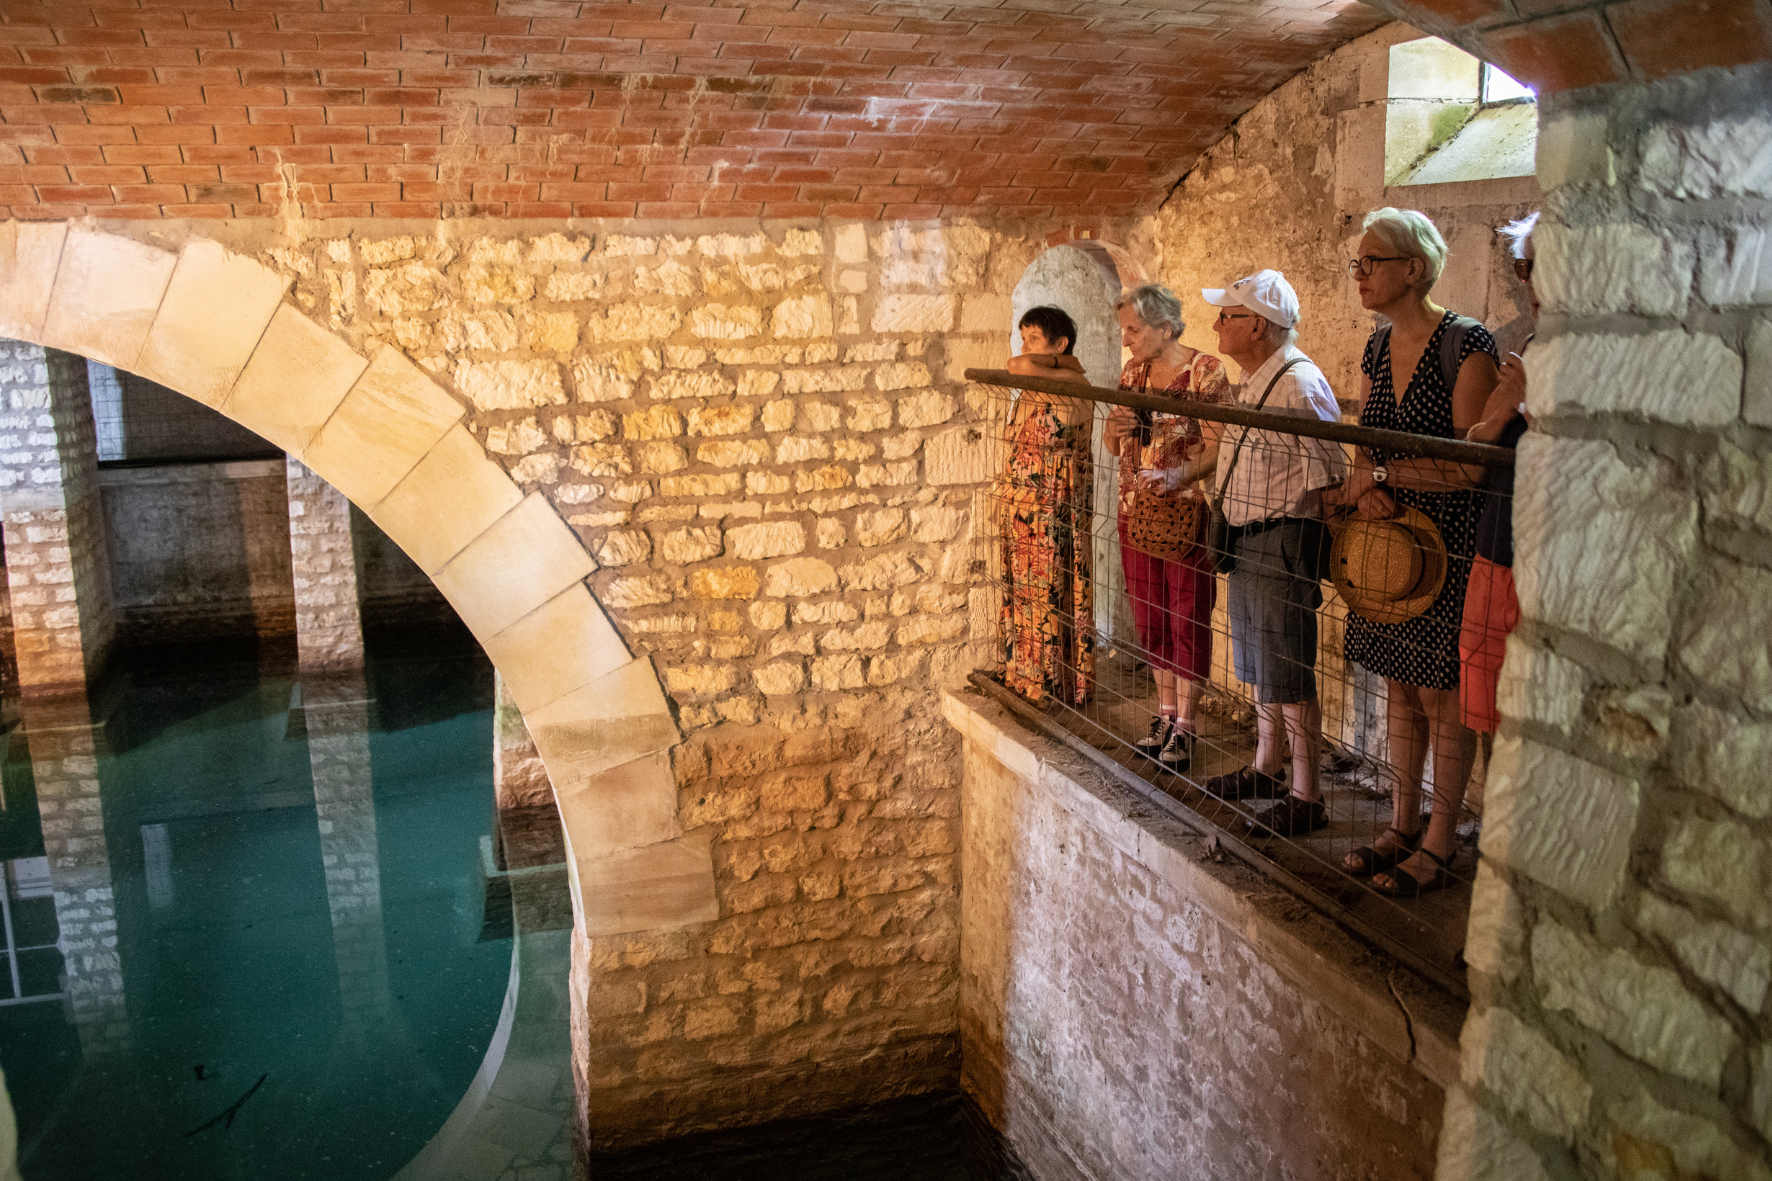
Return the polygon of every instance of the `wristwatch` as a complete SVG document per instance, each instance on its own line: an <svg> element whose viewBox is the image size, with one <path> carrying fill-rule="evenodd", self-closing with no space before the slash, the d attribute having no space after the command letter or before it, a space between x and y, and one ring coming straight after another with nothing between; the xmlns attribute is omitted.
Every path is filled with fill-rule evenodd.
<svg viewBox="0 0 1772 1181"><path fill-rule="evenodd" d="M1376 484L1382 484L1386 482L1388 475L1386 468L1382 464L1376 466L1373 470L1373 479Z"/></svg>

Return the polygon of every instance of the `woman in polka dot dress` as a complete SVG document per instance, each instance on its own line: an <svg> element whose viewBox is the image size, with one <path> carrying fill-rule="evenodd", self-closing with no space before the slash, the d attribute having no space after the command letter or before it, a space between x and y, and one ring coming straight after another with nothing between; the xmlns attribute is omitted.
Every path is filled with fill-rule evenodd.
<svg viewBox="0 0 1772 1181"><path fill-rule="evenodd" d="M1373 844L1350 853L1343 867L1358 876L1372 875L1375 888L1385 893L1411 895L1444 885L1474 751L1474 735L1462 724L1459 702L1459 630L1482 499L1471 470L1440 461L1373 454L1362 448L1350 483L1329 499L1352 505L1366 518L1390 519L1409 506L1422 511L1440 531L1450 560L1442 591L1426 612L1398 624L1379 624L1349 613L1344 655L1387 680L1389 759L1394 788L1392 825ZM1352 272L1358 280L1362 305L1391 321L1370 338L1362 362L1362 425L1461 439L1477 422L1498 377L1496 345L1486 328L1435 305L1429 295L1444 266L1447 246L1433 222L1418 212L1386 208L1369 215ZM1421 832L1420 798L1424 765L1431 751L1435 786L1431 820ZM1448 331L1463 334L1452 379L1443 370L1442 346Z"/></svg>

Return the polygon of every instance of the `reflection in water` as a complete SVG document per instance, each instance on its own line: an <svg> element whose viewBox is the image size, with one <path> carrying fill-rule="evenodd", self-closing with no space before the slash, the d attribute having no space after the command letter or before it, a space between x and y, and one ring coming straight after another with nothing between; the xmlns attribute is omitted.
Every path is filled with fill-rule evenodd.
<svg viewBox="0 0 1772 1181"><path fill-rule="evenodd" d="M0 971L0 1057L20 1120L21 1172L32 1181L96 1178L390 1178L442 1127L475 1076L498 1019L513 956L509 939L481 939L488 925L480 840L492 832L490 671L465 633L395 647L372 640L365 672L297 681L292 654L206 648L200 662L173 652L122 658L87 700L25 703L21 724L7 736L0 828L6 960Z"/></svg>

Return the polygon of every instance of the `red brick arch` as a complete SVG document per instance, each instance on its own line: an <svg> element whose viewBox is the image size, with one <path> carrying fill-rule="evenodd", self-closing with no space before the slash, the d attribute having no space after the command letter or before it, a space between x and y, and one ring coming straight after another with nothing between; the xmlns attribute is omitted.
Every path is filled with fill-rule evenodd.
<svg viewBox="0 0 1772 1181"><path fill-rule="evenodd" d="M1615 0L1608 2L1546 4L1528 0L1371 0L1374 6L1429 32L1448 38L1545 94L1609 83L1652 80L1712 67L1729 68L1772 59L1772 6L1765 0Z"/></svg>
<svg viewBox="0 0 1772 1181"><path fill-rule="evenodd" d="M908 5L892 0L812 0L752 7L739 0L681 6L662 0L377 0L373 3L163 1L144 8L95 0L3 0L0 4L0 213L30 219L80 217L767 217L924 218L949 216L1094 217L1145 213L1242 112L1308 65L1392 15L1455 40L1546 92L1772 57L1770 0L1373 0L1255 0L1187 5L1009 0L990 6Z"/></svg>

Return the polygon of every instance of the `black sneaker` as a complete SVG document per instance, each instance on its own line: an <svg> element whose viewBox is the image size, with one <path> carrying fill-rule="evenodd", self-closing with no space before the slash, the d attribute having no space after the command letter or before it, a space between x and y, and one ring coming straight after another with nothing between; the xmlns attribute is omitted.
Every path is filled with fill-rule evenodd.
<svg viewBox="0 0 1772 1181"><path fill-rule="evenodd" d="M1176 727L1157 756L1157 760L1166 771L1179 772L1190 769L1196 736L1192 733Z"/></svg>
<svg viewBox="0 0 1772 1181"><path fill-rule="evenodd" d="M1158 714L1152 718L1149 731L1144 738L1134 741L1132 745L1140 753L1153 758L1167 745L1172 729L1173 719L1167 715Z"/></svg>
<svg viewBox="0 0 1772 1181"><path fill-rule="evenodd" d="M1326 807L1321 800L1306 801L1290 794L1245 823L1246 837L1251 840L1301 836L1328 827L1329 821Z"/></svg>
<svg viewBox="0 0 1772 1181"><path fill-rule="evenodd" d="M1260 772L1251 765L1247 765L1234 772L1209 778L1205 783L1204 790L1210 795L1226 800L1263 799L1278 799L1289 795L1285 780L1281 777Z"/></svg>

